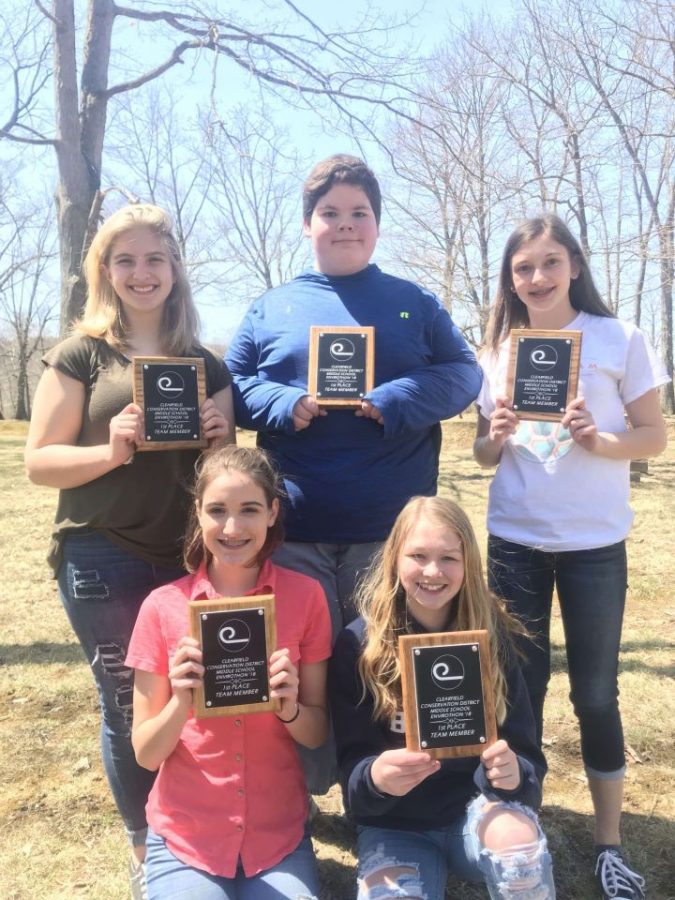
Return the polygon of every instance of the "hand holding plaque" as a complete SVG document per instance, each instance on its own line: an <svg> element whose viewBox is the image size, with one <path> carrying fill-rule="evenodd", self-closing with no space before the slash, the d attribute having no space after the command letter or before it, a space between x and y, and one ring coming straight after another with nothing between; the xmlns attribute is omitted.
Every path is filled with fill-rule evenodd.
<svg viewBox="0 0 675 900"><path fill-rule="evenodd" d="M208 445L202 434L200 422L200 408L206 398L205 368L204 360L200 358L166 357L134 357L134 400L143 410L145 424L143 438L138 447L139 451L154 450L203 448Z"/></svg>
<svg viewBox="0 0 675 900"><path fill-rule="evenodd" d="M407 750L425 750L434 759L478 755L496 740L497 733L487 631L473 631L407 635L399 637L399 649Z"/></svg>
<svg viewBox="0 0 675 900"><path fill-rule="evenodd" d="M364 397L374 387L374 326L311 326L310 337L308 373L308 389L310 394L315 397L320 406L349 407L359 407Z"/></svg>
<svg viewBox="0 0 675 900"><path fill-rule="evenodd" d="M280 706L279 701L270 697L269 672L268 660L275 647L276 639L274 595L261 595L242 598L222 598L194 601L189 604L191 633L201 646L204 671L203 683L195 690L195 718L225 715L237 715L250 712L276 711Z"/></svg>
<svg viewBox="0 0 675 900"><path fill-rule="evenodd" d="M510 333L511 342L507 381L509 395L512 399L513 410L520 419L559 421L564 415L567 405L577 395L582 331L514 329Z"/></svg>

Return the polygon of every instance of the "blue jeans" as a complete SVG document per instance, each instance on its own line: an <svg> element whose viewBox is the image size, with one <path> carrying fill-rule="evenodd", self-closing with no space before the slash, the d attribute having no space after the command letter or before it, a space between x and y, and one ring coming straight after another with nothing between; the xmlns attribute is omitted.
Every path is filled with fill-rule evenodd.
<svg viewBox="0 0 675 900"><path fill-rule="evenodd" d="M526 900L553 900L555 896L551 861L545 837L538 825L535 813L522 805L503 802L496 805L506 809L516 809L537 823L538 841L530 845L496 853L482 847L476 833L488 801L480 795L469 806L465 814L449 827L424 831L408 831L371 826L359 826L358 831L358 900L392 900L396 898L427 898L433 900L445 897L448 874L451 873L462 880L484 882L491 898L522 898Z"/></svg>
<svg viewBox="0 0 675 900"><path fill-rule="evenodd" d="M113 795L130 840L135 845L144 845L146 828L145 807L155 774L137 765L131 742L133 671L124 665L130 637L142 602L152 590L185 574L181 567L165 568L146 563L112 543L100 533L90 530L67 535L63 545L63 560L57 575L62 603L92 670L99 696L102 716L101 739L103 763Z"/></svg>
<svg viewBox="0 0 675 900"><path fill-rule="evenodd" d="M358 580L367 569L373 556L381 546L380 542L345 544L294 542L287 541L274 552L273 560L276 564L315 578L321 585L326 595L332 624L332 640L334 644L340 631L358 615L354 605L354 593ZM297 745L309 792L316 795L325 794L337 780L337 762L334 733L331 726L327 739L321 747L312 749Z"/></svg>
<svg viewBox="0 0 675 900"><path fill-rule="evenodd" d="M148 900L283 900L317 900L319 887L316 862L310 838L306 835L295 850L289 854L273 867L247 878L240 866L233 878L216 876L190 866L177 859L166 846L165 840L150 830L148 834L146 861Z"/></svg>
<svg viewBox="0 0 675 900"><path fill-rule="evenodd" d="M489 536L488 569L491 589L506 600L510 610L521 619L531 633L532 641L520 641L526 657L521 664L535 715L538 741L541 747L544 701L550 676L550 622L553 588L557 590L565 636L571 700L580 725L582 758L589 774L610 779L622 777L625 764L623 733L618 703L618 662L627 584L627 567L625 542L595 549L549 553Z"/></svg>
<svg viewBox="0 0 675 900"><path fill-rule="evenodd" d="M381 542L346 544L295 542L287 541L274 552L273 561L277 564L302 573L314 578L319 581L326 595L331 616L334 643L340 631L358 616L354 604L354 592L359 579L368 568L373 557L382 545Z"/></svg>

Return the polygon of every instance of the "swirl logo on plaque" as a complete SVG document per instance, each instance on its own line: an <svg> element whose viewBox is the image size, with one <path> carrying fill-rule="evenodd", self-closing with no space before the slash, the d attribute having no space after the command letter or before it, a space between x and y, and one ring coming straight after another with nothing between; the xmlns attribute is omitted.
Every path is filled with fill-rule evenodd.
<svg viewBox="0 0 675 900"><path fill-rule="evenodd" d="M330 345L330 354L337 362L346 362L353 358L356 352L355 346L353 342L346 338L335 341Z"/></svg>
<svg viewBox="0 0 675 900"><path fill-rule="evenodd" d="M243 652L249 644L251 639L251 633L246 623L240 620L233 619L219 629L217 633L217 638L218 642L223 649L231 653Z"/></svg>
<svg viewBox="0 0 675 900"><path fill-rule="evenodd" d="M182 377L176 371L166 371L159 375L156 380L157 389L160 394L168 398L176 399L184 393L185 387L185 383Z"/></svg>
<svg viewBox="0 0 675 900"><path fill-rule="evenodd" d="M431 665L431 676L436 686L445 691L452 691L458 689L461 685L464 679L465 674L463 665L456 656L442 656Z"/></svg>
<svg viewBox="0 0 675 900"><path fill-rule="evenodd" d="M535 369L546 371L558 364L558 354L552 346L548 345L539 345L532 350L530 354L530 362Z"/></svg>

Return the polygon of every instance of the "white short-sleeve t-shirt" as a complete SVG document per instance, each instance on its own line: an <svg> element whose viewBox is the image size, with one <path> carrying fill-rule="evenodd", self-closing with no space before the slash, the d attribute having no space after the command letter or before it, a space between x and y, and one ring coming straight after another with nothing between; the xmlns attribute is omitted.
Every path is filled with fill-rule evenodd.
<svg viewBox="0 0 675 900"><path fill-rule="evenodd" d="M629 503L629 461L607 459L591 454L574 443L568 430L556 422L521 421L518 430L506 443L489 492L488 531L504 539L550 552L587 549L610 545L626 538L634 516ZM640 329L629 323L582 312L565 328L582 332L579 390L600 431L618 433L627 430L624 415L624 406L670 379ZM497 396L505 396L509 346L508 338L495 353L485 351L480 360L485 378L477 403L481 415L488 419L494 409Z"/></svg>

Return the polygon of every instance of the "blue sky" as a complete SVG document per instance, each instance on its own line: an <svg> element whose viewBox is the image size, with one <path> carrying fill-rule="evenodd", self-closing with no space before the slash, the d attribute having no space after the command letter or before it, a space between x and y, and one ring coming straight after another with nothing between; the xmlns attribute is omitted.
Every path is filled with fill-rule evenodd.
<svg viewBox="0 0 675 900"><path fill-rule="evenodd" d="M428 0L422 7L403 0L385 0L377 6L386 11L375 22L412 19L412 23L397 30L393 52L404 45L422 54L430 53L447 32L452 22L461 22L467 6L455 0ZM273 107L289 130L290 138L307 158L317 160L336 152L360 153L357 143L347 135L333 131L309 113L302 113L289 106L284 110L280 101L274 101ZM231 293L227 303L223 303L216 291L197 298L201 313L205 340L220 343L229 341L246 307L246 302L238 301ZM300 0L298 7L327 30L352 29L365 13L378 7L360 0L342 0L339 5L331 6L316 0ZM220 83L228 85L226 99L218 99L223 109L257 101L257 91L245 75L232 66L223 66ZM183 95L203 104L208 93L209 64L193 69L190 88ZM387 165L374 147L368 154L368 160L379 175L387 175ZM510 0L493 0L490 5L491 14L512 8ZM184 84L185 68L180 66L181 71L175 71L175 77ZM383 221L383 238L386 242L386 212ZM298 207L298 230L302 226ZM478 8L474 5L469 8L474 15ZM376 249L375 260L379 257Z"/></svg>

